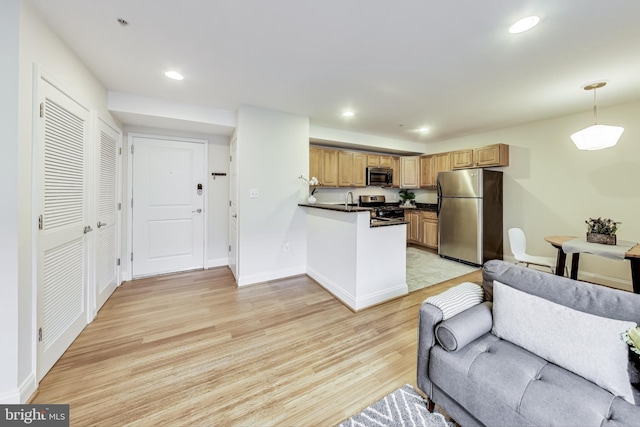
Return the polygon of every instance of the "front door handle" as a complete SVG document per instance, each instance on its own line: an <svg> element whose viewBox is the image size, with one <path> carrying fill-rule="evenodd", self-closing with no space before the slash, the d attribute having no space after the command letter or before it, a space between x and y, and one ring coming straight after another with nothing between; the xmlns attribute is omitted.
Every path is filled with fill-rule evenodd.
<svg viewBox="0 0 640 427"><path fill-rule="evenodd" d="M237 218L237 214L233 214L232 216L233 218Z"/></svg>
<svg viewBox="0 0 640 427"><path fill-rule="evenodd" d="M84 227L84 234L86 234L94 230L91 228L92 227L88 225Z"/></svg>
<svg viewBox="0 0 640 427"><path fill-rule="evenodd" d="M201 213L202 211L203 210L199 208L196 210L191 212L194 213Z"/></svg>
<svg viewBox="0 0 640 427"><path fill-rule="evenodd" d="M107 223L103 223L99 221L97 224L97 228L100 228L107 225Z"/></svg>

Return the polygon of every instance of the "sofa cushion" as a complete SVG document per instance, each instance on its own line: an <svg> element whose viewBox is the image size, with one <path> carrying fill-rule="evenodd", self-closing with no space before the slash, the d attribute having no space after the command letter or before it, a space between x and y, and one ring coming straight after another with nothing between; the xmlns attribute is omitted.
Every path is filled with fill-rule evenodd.
<svg viewBox="0 0 640 427"><path fill-rule="evenodd" d="M465 310L478 304L483 301L484 295L482 288L477 284L470 282L464 282L434 296L427 298L425 302L437 307L443 312L443 320L446 320Z"/></svg>
<svg viewBox="0 0 640 427"><path fill-rule="evenodd" d="M490 331L492 327L491 302L484 302L468 309L437 325L435 329L436 338L440 345L448 351L456 351Z"/></svg>
<svg viewBox="0 0 640 427"><path fill-rule="evenodd" d="M581 377L550 363L536 355L507 341L502 340L489 333L456 352L448 352L437 345L432 349L429 367L429 375L435 385L485 425L498 426L532 425L545 426L615 426L617 420L640 419L640 407L628 403Z"/></svg>
<svg viewBox="0 0 640 427"><path fill-rule="evenodd" d="M628 373L628 351L626 343L622 341L621 334L636 324L630 322L605 318L575 310L513 288L494 280L493 295L494 300L493 317L493 333L497 336L513 343L545 359L593 382L615 395L623 398L633 405L634 399Z"/></svg>

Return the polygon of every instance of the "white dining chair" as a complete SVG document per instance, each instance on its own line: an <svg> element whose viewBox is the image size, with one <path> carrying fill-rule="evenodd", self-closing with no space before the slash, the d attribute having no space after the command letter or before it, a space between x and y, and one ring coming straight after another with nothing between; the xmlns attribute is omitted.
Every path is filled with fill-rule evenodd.
<svg viewBox="0 0 640 427"><path fill-rule="evenodd" d="M518 228L510 228L508 232L510 247L517 264L523 263L528 267L532 265L549 268L551 273L555 273L556 260L552 257L530 255L526 253L526 237L522 229ZM565 271L568 276L568 270L565 266Z"/></svg>

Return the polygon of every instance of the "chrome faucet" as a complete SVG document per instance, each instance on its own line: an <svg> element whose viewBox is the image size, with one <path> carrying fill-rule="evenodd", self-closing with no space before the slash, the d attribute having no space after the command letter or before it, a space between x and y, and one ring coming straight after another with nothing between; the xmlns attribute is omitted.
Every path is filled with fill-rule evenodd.
<svg viewBox="0 0 640 427"><path fill-rule="evenodd" d="M345 209L348 209L349 205L349 199L351 199L351 204L353 204L353 193L350 191L346 193L345 200Z"/></svg>

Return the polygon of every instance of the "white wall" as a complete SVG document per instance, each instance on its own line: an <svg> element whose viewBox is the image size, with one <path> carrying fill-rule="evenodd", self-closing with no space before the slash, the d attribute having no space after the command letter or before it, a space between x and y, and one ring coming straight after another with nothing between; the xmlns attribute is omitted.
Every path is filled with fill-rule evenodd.
<svg viewBox="0 0 640 427"><path fill-rule="evenodd" d="M19 330L19 316L25 313L19 309L18 238L18 188L17 184L19 176L18 159L19 131L18 127L19 35L19 18L20 2L16 0L5 0L0 5L0 55L3 59L3 65L0 69L0 117L0 134L2 134L2 156L0 156L0 198L5 206L0 211L0 271L2 271L2 284L0 288L0 319L2 344L0 348L0 403L19 403L18 380L19 355L17 350L20 341Z"/></svg>
<svg viewBox="0 0 640 427"><path fill-rule="evenodd" d="M238 146L238 221L239 236L238 247L238 282L239 286L305 273L306 269L306 237L304 212L297 205L301 198L301 181L297 177L308 174L308 161L309 124L308 118L249 106L241 106L238 112L237 142ZM259 189L259 198L249 198L249 189ZM289 246L289 251L283 250L286 242Z"/></svg>
<svg viewBox="0 0 640 427"><path fill-rule="evenodd" d="M528 252L555 257L555 252L543 237L549 235L566 235L583 236L586 231L584 221L590 217L607 217L623 223L617 238L640 242L640 187L637 179L640 168L640 101L599 110L598 122L602 124L621 125L626 129L616 147L598 151L579 151L570 140L570 134L592 124L592 111L490 132L453 139L429 145L429 153L449 151L461 148L471 148L497 143L510 144L510 167L498 168L504 172L504 210L505 256L511 256L506 235L507 228L518 227L526 231ZM583 253L580 260L580 278L629 290L631 278L629 262L610 260Z"/></svg>
<svg viewBox="0 0 640 427"><path fill-rule="evenodd" d="M17 344L10 342L3 346L3 350L17 358L18 362L17 370L9 364L0 363L0 379L6 369L10 369L12 375L16 376L21 401L25 401L35 388L35 334L36 328L34 266L32 262L35 224L32 203L33 110L33 94L34 64L38 64L39 70L47 74L81 100L95 109L104 117L110 117L106 107L107 94L105 89L92 74L51 30L43 24L28 2L12 0L8 3L2 2L2 19L8 21L2 23L2 32L19 25L19 57L12 62L12 55L3 55L3 72L11 72L11 63L19 68L18 92L19 96L18 117L17 160L12 158L12 149L7 150L8 156L3 152L2 159L15 164L6 170L11 174L17 164L17 203L11 203L11 195L3 200L18 208L18 298L16 307L18 311ZM19 5L20 15L18 22L12 10L15 5ZM0 383L0 396L7 392L6 384ZM3 93L2 103L8 100ZM2 247L6 247L3 233ZM9 245L13 241L9 233Z"/></svg>

